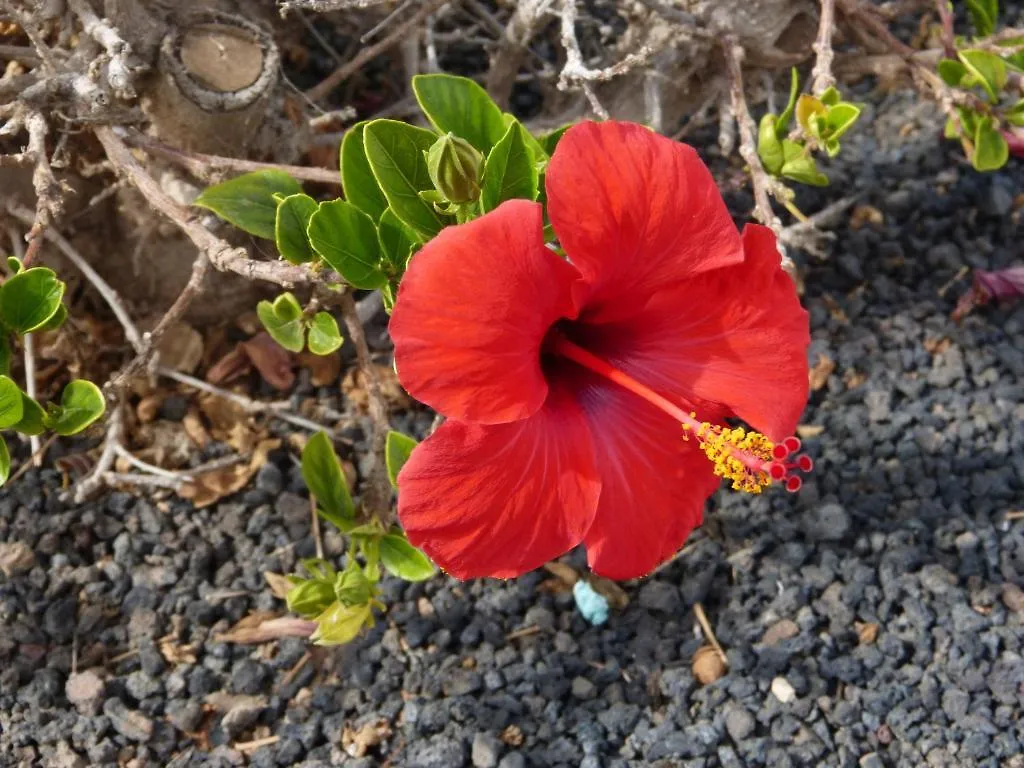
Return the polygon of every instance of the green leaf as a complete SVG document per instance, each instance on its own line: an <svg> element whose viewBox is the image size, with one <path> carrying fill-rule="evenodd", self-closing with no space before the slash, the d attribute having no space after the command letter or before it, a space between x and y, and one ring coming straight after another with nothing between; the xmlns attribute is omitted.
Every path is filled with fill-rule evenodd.
<svg viewBox="0 0 1024 768"><path fill-rule="evenodd" d="M1006 121L1015 126L1024 126L1024 100L1020 100L1003 114Z"/></svg>
<svg viewBox="0 0 1024 768"><path fill-rule="evenodd" d="M542 143L527 130L523 127L522 136L526 147L530 154L539 173L545 169L550 158ZM502 113L506 133L510 125L519 122L515 116L509 113ZM501 134L504 138L505 133Z"/></svg>
<svg viewBox="0 0 1024 768"><path fill-rule="evenodd" d="M390 207L396 216L425 239L433 238L448 222L429 203L420 198L419 192L433 188L424 154L433 144L437 136L432 132L393 120L374 120L365 127L364 138L367 158L374 175Z"/></svg>
<svg viewBox="0 0 1024 768"><path fill-rule="evenodd" d="M340 169L345 199L371 217L375 222L379 220L388 203L375 177L367 158L364 142L364 129L367 122L359 122L347 131L342 141L340 153Z"/></svg>
<svg viewBox="0 0 1024 768"><path fill-rule="evenodd" d="M829 86L819 97L823 104L830 107L838 104L841 100L841 95L838 89L834 86Z"/></svg>
<svg viewBox="0 0 1024 768"><path fill-rule="evenodd" d="M0 289L0 319L6 327L23 334L40 329L59 311L65 287L52 270L42 267L35 267L21 272L7 280Z"/></svg>
<svg viewBox="0 0 1024 768"><path fill-rule="evenodd" d="M433 125L442 133L450 132L464 139L486 155L504 134L506 129L501 110L479 84L468 78L443 74L430 74L413 76L412 86L421 108Z"/></svg>
<svg viewBox="0 0 1024 768"><path fill-rule="evenodd" d="M392 486L397 488L397 476L418 443L414 438L395 431L389 431L386 440L386 464L388 473Z"/></svg>
<svg viewBox="0 0 1024 768"><path fill-rule="evenodd" d="M11 460L9 450L5 440L0 436L0 485L5 484L10 476L11 464Z"/></svg>
<svg viewBox="0 0 1024 768"><path fill-rule="evenodd" d="M963 130L968 137L973 137L977 131L977 128L980 116L971 109L964 107L957 106L956 109L960 119Z"/></svg>
<svg viewBox="0 0 1024 768"><path fill-rule="evenodd" d="M301 473L311 494L315 497L323 511L323 517L340 528L355 517L355 510L341 466L333 449L330 438L323 432L319 432L309 439L301 457Z"/></svg>
<svg viewBox="0 0 1024 768"><path fill-rule="evenodd" d="M573 123L569 123L537 137L541 145L549 156L553 155L560 140L567 130L572 127Z"/></svg>
<svg viewBox="0 0 1024 768"><path fill-rule="evenodd" d="M105 410L105 401L101 391L94 383L84 380L72 380L65 387L62 393L60 406L44 419L47 426L59 435L68 436L80 433L102 416Z"/></svg>
<svg viewBox="0 0 1024 768"><path fill-rule="evenodd" d="M61 327L66 321L68 317L66 306L62 303L58 306L58 310L42 326L37 329L39 332L52 331Z"/></svg>
<svg viewBox="0 0 1024 768"><path fill-rule="evenodd" d="M987 37L993 34L998 16L998 0L966 0L966 4L978 37Z"/></svg>
<svg viewBox="0 0 1024 768"><path fill-rule="evenodd" d="M960 131L957 123L952 116L946 119L944 127L944 138L949 139L955 139L960 138Z"/></svg>
<svg viewBox="0 0 1024 768"><path fill-rule="evenodd" d="M380 556L382 565L392 574L407 581L422 581L431 577L437 572L434 565L426 555L407 541L403 536L394 533L390 533L383 536L380 543Z"/></svg>
<svg viewBox="0 0 1024 768"><path fill-rule="evenodd" d="M781 141L788 132L790 123L794 114L799 95L799 74L797 68L793 67L791 70L791 84L789 100L786 107L780 115L776 123L775 129L777 138Z"/></svg>
<svg viewBox="0 0 1024 768"><path fill-rule="evenodd" d="M778 136L776 128L777 124L777 117L769 112L762 117L759 126L757 151L766 171L773 175L778 175L784 163L784 157L782 143Z"/></svg>
<svg viewBox="0 0 1024 768"><path fill-rule="evenodd" d="M959 87L963 79L968 73L967 67L959 61L952 59L945 58L940 60L937 66L938 73L944 82L951 87Z"/></svg>
<svg viewBox="0 0 1024 768"><path fill-rule="evenodd" d="M388 208L381 214L377 233L382 257L391 274L396 277L401 275L405 269L412 253L419 243L415 233L408 227Z"/></svg>
<svg viewBox="0 0 1024 768"><path fill-rule="evenodd" d="M534 200L537 194L538 184L537 174L533 159L526 146L524 138L525 129L517 122L513 122L504 135L488 154L486 161L481 196L482 209L485 213L497 207L501 202L516 198Z"/></svg>
<svg viewBox="0 0 1024 768"><path fill-rule="evenodd" d="M809 94L801 94L797 102L796 113L798 123L805 133L816 138L820 138L819 122L815 117L824 117L829 109L817 98Z"/></svg>
<svg viewBox="0 0 1024 768"><path fill-rule="evenodd" d="M813 186L828 186L828 178L818 170L814 159L801 145L789 140L782 140L785 162L779 174L784 177Z"/></svg>
<svg viewBox="0 0 1024 768"><path fill-rule="evenodd" d="M842 102L828 108L826 119L829 139L838 140L854 125L861 113L861 108L853 104Z"/></svg>
<svg viewBox="0 0 1024 768"><path fill-rule="evenodd" d="M277 207L275 225L275 241L281 256L291 264L301 264L313 261L316 257L308 241L307 230L309 219L318 207L318 203L310 196L300 193L285 197Z"/></svg>
<svg viewBox="0 0 1024 768"><path fill-rule="evenodd" d="M35 436L41 434L45 431L46 414L41 405L25 393L21 392L23 411L21 419L10 428L21 434Z"/></svg>
<svg viewBox="0 0 1024 768"><path fill-rule="evenodd" d="M977 171L991 171L1001 169L1009 159L1009 150L1007 142L990 117L985 117L978 121L977 129L975 135L975 147L971 159L972 164Z"/></svg>
<svg viewBox="0 0 1024 768"><path fill-rule="evenodd" d="M367 623L373 624L372 610L369 603L361 605L346 606L336 602L315 619L318 626L316 630L310 638L313 643L319 645L338 645L347 643L356 638Z"/></svg>
<svg viewBox="0 0 1024 768"><path fill-rule="evenodd" d="M193 204L210 210L224 220L253 235L270 240L274 240L278 201L275 194L284 198L302 192L300 184L286 173L276 170L265 170L249 173L207 188L198 197Z"/></svg>
<svg viewBox="0 0 1024 768"><path fill-rule="evenodd" d="M12 274L12 276L20 273L25 268L20 259L14 256L9 256L7 259L7 265Z"/></svg>
<svg viewBox="0 0 1024 768"><path fill-rule="evenodd" d="M344 605L349 606L368 603L374 595L374 588L364 572L354 561L350 561L349 567L337 575L333 585L333 591L335 598Z"/></svg>
<svg viewBox="0 0 1024 768"><path fill-rule="evenodd" d="M349 283L356 288L371 289L380 288L387 280L380 267L380 252L375 224L370 217L350 203L342 200L334 200L322 203L310 219L308 231L310 241L315 251L337 272Z"/></svg>
<svg viewBox="0 0 1024 768"><path fill-rule="evenodd" d="M329 355L341 347L343 340L337 322L331 314L322 311L315 314L309 327L308 338L309 351L313 354L322 356Z"/></svg>
<svg viewBox="0 0 1024 768"><path fill-rule="evenodd" d="M968 71L978 79L979 83L993 102L998 101L999 93L1006 84L1007 80L1007 74L1006 63L997 55L981 50L967 50L958 52L958 56Z"/></svg>
<svg viewBox="0 0 1024 768"><path fill-rule="evenodd" d="M334 584L330 581L315 579L304 581L293 588L286 594L286 602L288 610L304 618L311 619L323 613L335 602Z"/></svg>
<svg viewBox="0 0 1024 768"><path fill-rule="evenodd" d="M22 394L16 383L4 374L0 379L0 429L10 428L19 422L23 417L24 410Z"/></svg>
<svg viewBox="0 0 1024 768"><path fill-rule="evenodd" d="M0 375L9 375L11 363L12 355L10 336L6 330L0 328Z"/></svg>
<svg viewBox="0 0 1024 768"><path fill-rule="evenodd" d="M263 326L274 340L282 347L292 352L301 352L305 345L305 328L302 315L302 308L293 294L287 292L278 296L273 303L265 300L259 302L257 306L257 314Z"/></svg>

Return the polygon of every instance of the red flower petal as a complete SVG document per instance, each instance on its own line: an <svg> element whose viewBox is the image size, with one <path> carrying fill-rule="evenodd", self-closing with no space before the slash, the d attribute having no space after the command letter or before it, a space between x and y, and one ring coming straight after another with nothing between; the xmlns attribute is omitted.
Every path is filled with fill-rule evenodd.
<svg viewBox="0 0 1024 768"><path fill-rule="evenodd" d="M781 268L773 232L759 225L748 225L742 234L746 257L743 264L707 273L659 292L640 312L623 322L589 328L584 325L584 346L657 391L689 403L703 420L716 421L721 415L709 410L707 401L719 404L778 442L793 432L809 396L806 350L809 343L808 318L799 301L793 282Z"/></svg>
<svg viewBox="0 0 1024 768"><path fill-rule="evenodd" d="M460 579L485 576L508 578L533 570L579 544L594 517L601 485L595 468L591 436L582 411L564 387L554 387L542 410L528 419L502 425L471 425L449 420L417 448L399 475L399 518L410 541L424 550L441 568Z"/></svg>
<svg viewBox="0 0 1024 768"><path fill-rule="evenodd" d="M548 214L567 256L594 287L588 313L622 317L660 285L742 261L741 239L711 175L693 148L670 140L636 124L615 122L584 122L567 130L551 160L546 175Z"/></svg>
<svg viewBox="0 0 1024 768"><path fill-rule="evenodd" d="M399 379L409 394L450 418L479 423L501 423L526 418L539 411L549 389L540 366L540 347L546 332L558 318L575 314L570 287L578 278L578 271L543 245L541 205L516 199L467 224L446 228L413 257L402 281L390 325Z"/></svg>
<svg viewBox="0 0 1024 768"><path fill-rule="evenodd" d="M589 374L579 373L590 379L591 384L581 391L580 398L593 432L597 464L602 484L597 513L584 539L590 567L601 576L621 580L645 576L680 548L693 529L702 522L704 502L721 484L713 474L713 467L694 442L684 442L682 428L663 413L631 393Z"/></svg>

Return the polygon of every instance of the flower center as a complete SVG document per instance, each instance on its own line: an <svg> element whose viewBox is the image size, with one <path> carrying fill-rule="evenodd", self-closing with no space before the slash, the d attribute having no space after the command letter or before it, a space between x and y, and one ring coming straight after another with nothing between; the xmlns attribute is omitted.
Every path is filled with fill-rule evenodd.
<svg viewBox="0 0 1024 768"><path fill-rule="evenodd" d="M637 395L681 424L684 442L694 438L701 450L714 465L715 475L731 480L733 489L756 494L775 482L784 483L787 492L796 492L802 487L802 480L795 472L811 472L814 461L806 454L799 454L801 443L797 437L790 437L776 444L760 433L739 427L733 428L699 420L693 411L688 412L656 392L570 340L562 333L556 330L549 335L546 350L574 362Z"/></svg>

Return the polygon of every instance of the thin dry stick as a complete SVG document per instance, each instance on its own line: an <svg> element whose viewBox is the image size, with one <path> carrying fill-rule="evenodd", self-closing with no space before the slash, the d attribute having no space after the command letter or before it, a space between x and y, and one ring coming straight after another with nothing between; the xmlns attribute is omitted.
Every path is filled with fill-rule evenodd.
<svg viewBox="0 0 1024 768"><path fill-rule="evenodd" d="M130 130L123 136L125 143L173 162L185 168L199 179L209 180L216 171L227 170L246 172L269 170L282 171L298 179L338 186L341 182L337 171L329 169L252 161L248 160L193 152L168 145L134 130Z"/></svg>
<svg viewBox="0 0 1024 768"><path fill-rule="evenodd" d="M352 75L371 60L400 42L430 15L446 4L449 0L430 0L404 22L395 27L388 35L373 45L366 48L345 65L337 69L315 86L306 92L306 96L313 100L321 99L330 93L333 89Z"/></svg>
<svg viewBox="0 0 1024 768"><path fill-rule="evenodd" d="M346 291L340 298L340 309L350 338L356 350L357 361L367 393L369 413L373 428L371 440L371 450L374 460L368 481L368 489L364 493L365 505L383 519L387 519L390 514L392 491L384 457L387 435L390 428L387 405L382 394L379 374L374 366L355 302L350 292Z"/></svg>
<svg viewBox="0 0 1024 768"><path fill-rule="evenodd" d="M35 453L31 455L27 461L23 463L15 473L11 475L7 482L10 486L33 466L37 466L42 463L42 458L50 447L60 435L53 433L42 445Z"/></svg>
<svg viewBox="0 0 1024 768"><path fill-rule="evenodd" d="M832 72L832 64L834 57L832 38L835 25L835 0L821 0L821 7L818 32L816 40L813 47L816 55L816 61L811 75L812 79L811 89L813 94L820 95L836 82Z"/></svg>
<svg viewBox="0 0 1024 768"><path fill-rule="evenodd" d="M31 113L25 121L25 127L28 132L29 138L26 154L32 155L35 165L32 181L37 198L36 212L27 237L28 243L23 260L26 266L30 265L35 258L42 241L41 236L44 230L51 223L53 216L58 216L62 212L61 187L53 175L46 149L46 137L48 133L48 125L40 113Z"/></svg>
<svg viewBox="0 0 1024 768"><path fill-rule="evenodd" d="M519 0L502 33L500 41L491 59L491 64L487 74L486 87L491 96L499 105L507 106L516 77L528 52L528 43L539 27L544 14L548 11L553 0Z"/></svg>
<svg viewBox="0 0 1024 768"><path fill-rule="evenodd" d="M698 602L693 605L693 610L699 624L704 634L708 641L713 647L723 663L728 667L728 660L724 651L718 641L707 617L701 603Z"/></svg>
<svg viewBox="0 0 1024 768"><path fill-rule="evenodd" d="M31 399L35 400L37 395L35 353L34 348L34 336L29 332L22 337L23 344L26 393ZM7 229L15 257L20 260L24 260L24 243L19 230L12 226ZM36 466L41 466L42 462L41 441L38 435L30 435L29 439L30 449L32 456L31 462Z"/></svg>
<svg viewBox="0 0 1024 768"><path fill-rule="evenodd" d="M107 425L107 432L103 448L99 459L91 472L78 483L73 494L74 503L81 504L94 492L98 490L104 485L106 474L112 469L116 456L116 449L120 445L123 435L124 420L122 404L118 401L112 410Z"/></svg>

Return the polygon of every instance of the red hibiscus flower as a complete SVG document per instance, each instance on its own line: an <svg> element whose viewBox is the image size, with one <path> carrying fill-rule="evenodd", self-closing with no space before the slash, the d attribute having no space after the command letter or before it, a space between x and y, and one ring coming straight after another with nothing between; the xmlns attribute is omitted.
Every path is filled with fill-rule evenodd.
<svg viewBox="0 0 1024 768"><path fill-rule="evenodd" d="M400 288L390 326L399 378L405 389L449 419L415 450L399 476L399 516L410 540L453 576L511 577L529 571L584 542L593 571L616 580L642 576L673 554L701 521L704 502L726 477L735 488L755 492L776 480L796 491L801 481L793 472L811 469L808 456L792 456L800 442L791 436L807 398L808 320L789 277L782 270L772 231L752 224L739 234L710 174L694 150L632 123L577 124L563 136L545 175L549 217L567 259L544 245L540 204L514 200L469 223L445 229L412 259ZM760 429L760 434L722 424L734 416Z"/></svg>

